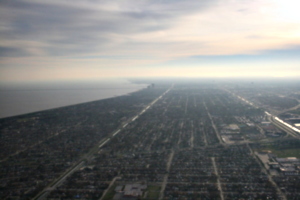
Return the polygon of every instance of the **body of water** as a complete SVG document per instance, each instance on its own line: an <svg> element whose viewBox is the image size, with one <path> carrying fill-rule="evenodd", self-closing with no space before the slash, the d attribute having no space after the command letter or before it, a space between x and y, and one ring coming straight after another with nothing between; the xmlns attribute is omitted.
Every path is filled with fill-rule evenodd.
<svg viewBox="0 0 300 200"><path fill-rule="evenodd" d="M142 89L148 86L145 84L135 84L126 80L122 80L112 79L114 80L90 81L78 81L44 82L9 84L1 84L0 89L0 118L13 116L60 107L98 100L128 94Z"/></svg>

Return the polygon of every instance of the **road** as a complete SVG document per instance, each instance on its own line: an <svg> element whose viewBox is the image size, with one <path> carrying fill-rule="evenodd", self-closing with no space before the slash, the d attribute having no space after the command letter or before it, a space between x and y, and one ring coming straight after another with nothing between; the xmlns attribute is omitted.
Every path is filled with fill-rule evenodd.
<svg viewBox="0 0 300 200"><path fill-rule="evenodd" d="M169 157L166 167L167 174L164 175L163 182L161 188L160 194L159 196L159 200L162 200L164 196L164 193L166 186L168 178L171 165L173 158L175 153L174 150L172 150Z"/></svg>
<svg viewBox="0 0 300 200"><path fill-rule="evenodd" d="M191 148L194 148L194 123L192 119L191 124L191 133L190 144Z"/></svg>
<svg viewBox="0 0 300 200"><path fill-rule="evenodd" d="M215 162L215 158L213 157L211 158L214 170L215 173L217 177L217 181L218 189L220 192L220 194L221 200L224 200L224 197L222 188L220 180L220 178L217 167Z"/></svg>
<svg viewBox="0 0 300 200"><path fill-rule="evenodd" d="M103 200L103 199L108 191L109 191L111 187L112 187L116 180L121 179L121 177L114 177L114 178L110 183L108 187L104 192L99 200Z"/></svg>
<svg viewBox="0 0 300 200"><path fill-rule="evenodd" d="M91 159L93 154L97 152L101 148L110 141L112 137L114 137L124 129L130 123L136 120L141 115L149 109L159 100L166 94L175 86L173 85L168 89L164 92L164 93L154 100L144 109L137 114L137 115L130 119L122 125L115 131L110 134L105 138L103 139L96 145L85 155L79 159L80 160L65 172L58 178L45 188L38 194L32 199L37 200L41 200L48 196L51 191L53 190L63 182L67 177L71 175L77 170L85 164L86 160L87 160Z"/></svg>
<svg viewBox="0 0 300 200"><path fill-rule="evenodd" d="M278 196L282 197L283 200L287 200L286 196L284 195L276 183L273 179L269 172L265 167L264 164L261 163L259 159L253 152L253 151L249 145L247 143L247 146L250 151L252 156L260 166L262 170L268 177L269 182L275 187L277 192Z"/></svg>
<svg viewBox="0 0 300 200"><path fill-rule="evenodd" d="M43 199L48 196L48 195L51 191L57 187L63 182L64 182L67 177L72 174L84 165L85 163L86 162L82 161L80 162L73 168L66 172L67 173L63 175L56 180L56 182L53 182L52 185L51 185L45 189L38 195L34 199L40 200Z"/></svg>
<svg viewBox="0 0 300 200"><path fill-rule="evenodd" d="M280 129L286 132L293 137L298 138L299 140L300 136L300 132L298 129L299 133L298 133L291 128L284 124L284 123L277 120L275 120L276 116L269 113L270 112L265 111L265 113L268 117L268 120ZM259 108L251 102L246 99L235 94L229 91L229 90L224 89L222 90L226 91L239 99L247 103L255 108ZM290 109L292 110L298 108L300 105L298 105Z"/></svg>
<svg viewBox="0 0 300 200"><path fill-rule="evenodd" d="M223 141L218 131L217 127L216 127L212 118L210 112L209 112L205 102L203 102L205 108L211 122L213 128L218 139L221 144L223 143Z"/></svg>
<svg viewBox="0 0 300 200"><path fill-rule="evenodd" d="M294 130L289 127L288 127L279 121L278 121L274 118L276 117L271 115L269 116L268 117L269 121L273 123L275 126L284 131L291 136L295 138L296 138L300 139L300 135L295 132Z"/></svg>

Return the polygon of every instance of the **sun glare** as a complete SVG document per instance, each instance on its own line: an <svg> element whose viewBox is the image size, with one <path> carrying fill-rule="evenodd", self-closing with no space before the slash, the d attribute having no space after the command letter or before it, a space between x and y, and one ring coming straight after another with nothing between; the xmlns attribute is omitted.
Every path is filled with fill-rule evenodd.
<svg viewBox="0 0 300 200"><path fill-rule="evenodd" d="M293 22L300 22L300 14L299 9L300 5L300 1L294 0L283 0L285 1L279 0L274 0L275 6L275 13L278 18L278 20L282 21Z"/></svg>

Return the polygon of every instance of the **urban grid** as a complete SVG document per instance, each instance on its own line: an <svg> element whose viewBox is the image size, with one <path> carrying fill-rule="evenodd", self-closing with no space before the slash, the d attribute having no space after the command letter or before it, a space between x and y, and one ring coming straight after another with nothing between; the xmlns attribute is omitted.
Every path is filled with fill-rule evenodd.
<svg viewBox="0 0 300 200"><path fill-rule="evenodd" d="M1 140L0 161L0 199L46 199L50 200L69 199L129 200L142 199L176 200L211 199L223 200L238 199L269 199L292 200L300 199L300 161L299 157L300 143L300 94L296 87L282 88L278 86L258 86L253 83L234 83L220 84L212 82L190 83L185 82L175 83L158 82L149 85L147 88L128 95L13 117L0 119Z"/></svg>

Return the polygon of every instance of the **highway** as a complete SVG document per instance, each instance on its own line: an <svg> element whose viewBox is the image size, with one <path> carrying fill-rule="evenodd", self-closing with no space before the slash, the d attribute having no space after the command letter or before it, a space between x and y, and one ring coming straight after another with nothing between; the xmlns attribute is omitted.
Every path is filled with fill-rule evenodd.
<svg viewBox="0 0 300 200"><path fill-rule="evenodd" d="M131 123L138 119L140 115L141 115L149 109L159 100L166 94L175 86L173 85L168 89L167 89L164 93L154 100L144 109L136 115L130 119L126 121L122 126L105 138L103 139L95 146L75 164L65 172L58 178L45 188L38 194L32 199L37 200L41 200L48 196L50 192L56 188L64 182L67 177L71 175L80 168L86 163L86 160L89 160L92 156L95 153L105 145L114 137L119 133Z"/></svg>
<svg viewBox="0 0 300 200"><path fill-rule="evenodd" d="M268 117L269 121L273 123L276 126L287 133L288 134L293 137L300 139L300 133L299 129L298 129L294 127L293 127L287 123L277 117L274 116L268 113L269 114Z"/></svg>
<svg viewBox="0 0 300 200"><path fill-rule="evenodd" d="M300 130L295 127L294 127L275 116L266 111L265 110L265 114L268 116L268 120L272 123L277 127L282 130L286 132L291 136L299 139L300 137ZM230 93L234 96L252 106L256 108L259 108L251 102L244 98L228 90L224 89L222 89Z"/></svg>

